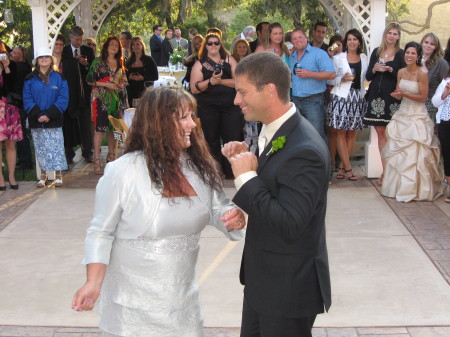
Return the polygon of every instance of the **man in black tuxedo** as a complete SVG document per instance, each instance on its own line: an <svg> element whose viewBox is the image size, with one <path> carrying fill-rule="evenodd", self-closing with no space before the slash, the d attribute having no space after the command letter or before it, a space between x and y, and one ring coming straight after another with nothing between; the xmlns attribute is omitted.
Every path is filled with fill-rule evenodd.
<svg viewBox="0 0 450 337"><path fill-rule="evenodd" d="M173 32L170 28L165 31L165 37L162 43L161 60L161 65L164 66L169 66L170 54L173 53L173 48L171 42Z"/></svg>
<svg viewBox="0 0 450 337"><path fill-rule="evenodd" d="M317 314L329 309L331 302L331 293L325 230L325 219L330 161L326 144L311 124L302 116L290 100L290 72L284 61L273 53L263 52L247 56L237 65L235 73L235 87L237 91L235 104L239 105L247 121L261 121L263 125L259 141L259 156L249 153L246 143L232 142L225 144L222 152L230 161L235 178L237 192L233 201L249 215L246 238L240 274L241 283L245 285L241 333L241 337L311 337L311 330Z"/></svg>
<svg viewBox="0 0 450 337"><path fill-rule="evenodd" d="M78 98L77 102L71 101L78 106L78 119L81 142L82 155L88 163L92 163L92 135L91 130L92 126L90 105L91 87L86 81L86 77L90 67L95 57L92 48L82 45L84 32L82 28L78 26L73 26L69 33L70 44L65 46L63 50L63 58L71 58L77 61L73 67L74 69L69 72L64 71L65 76L74 78L68 78L69 92L69 96ZM75 154L72 148L66 148L66 158L70 164ZM72 82L76 85L71 85Z"/></svg>
<svg viewBox="0 0 450 337"><path fill-rule="evenodd" d="M162 63L162 44L163 38L161 37L162 31L162 26L158 25L156 25L152 28L154 33L150 39L150 45L151 55L155 62L157 66L164 66Z"/></svg>

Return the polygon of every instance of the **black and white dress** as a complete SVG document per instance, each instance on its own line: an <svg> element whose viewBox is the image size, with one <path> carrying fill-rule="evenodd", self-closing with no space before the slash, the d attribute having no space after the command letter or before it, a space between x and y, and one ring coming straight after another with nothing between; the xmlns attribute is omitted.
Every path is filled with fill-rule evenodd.
<svg viewBox="0 0 450 337"><path fill-rule="evenodd" d="M361 94L361 82L362 64L360 60L358 63L349 63L350 68L355 70L355 77L351 84L350 90L346 98L333 94L332 91L330 102L328 105L327 110L326 122L328 126L336 129L351 130L361 130L363 127L362 119L366 110L366 102L364 98Z"/></svg>

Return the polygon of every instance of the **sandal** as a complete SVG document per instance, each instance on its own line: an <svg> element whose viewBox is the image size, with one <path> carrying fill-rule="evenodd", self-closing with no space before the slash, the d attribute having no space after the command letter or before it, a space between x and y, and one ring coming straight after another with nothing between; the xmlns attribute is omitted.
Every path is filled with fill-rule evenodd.
<svg viewBox="0 0 450 337"><path fill-rule="evenodd" d="M115 156L114 153L108 152L106 159L106 161L107 163L112 162L115 160Z"/></svg>
<svg viewBox="0 0 450 337"><path fill-rule="evenodd" d="M444 200L445 203L450 203L450 196L447 196Z"/></svg>
<svg viewBox="0 0 450 337"><path fill-rule="evenodd" d="M346 171L345 170L343 167L339 167L338 172L340 172L336 175L336 179L342 180L343 179L346 177L345 174Z"/></svg>
<svg viewBox="0 0 450 337"><path fill-rule="evenodd" d="M37 183L36 186L39 188L41 188L45 186L47 182L48 178L46 172L45 174L41 174L40 179Z"/></svg>
<svg viewBox="0 0 450 337"><path fill-rule="evenodd" d="M352 181L356 181L360 179L359 178L353 174L353 170L351 169L346 170L344 169L346 175L348 180ZM352 174L349 176L347 176L348 173Z"/></svg>
<svg viewBox="0 0 450 337"><path fill-rule="evenodd" d="M59 187L62 186L63 183L62 178L62 173L60 172L55 175L55 179L54 181L55 187Z"/></svg>
<svg viewBox="0 0 450 337"><path fill-rule="evenodd" d="M94 169L94 173L97 175L103 175L103 170L100 164L100 162L99 158L95 158L93 159Z"/></svg>

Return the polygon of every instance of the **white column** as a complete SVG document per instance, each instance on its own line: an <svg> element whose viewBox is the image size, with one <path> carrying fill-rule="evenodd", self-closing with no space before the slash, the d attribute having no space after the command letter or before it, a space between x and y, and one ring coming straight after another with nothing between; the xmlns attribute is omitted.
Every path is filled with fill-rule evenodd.
<svg viewBox="0 0 450 337"><path fill-rule="evenodd" d="M385 28L386 12L386 0L372 0L371 5L371 19L369 56L373 50L381 44L383 32ZM382 166L381 159L378 147L378 140L376 132L373 126L371 126L369 140L365 146L365 161L366 173L368 178L376 178L380 176L382 172Z"/></svg>
<svg viewBox="0 0 450 337"><path fill-rule="evenodd" d="M93 1L89 0L82 0L77 8L79 11L79 17L75 16L76 20L76 24L82 28L83 28L84 32L84 36L85 38L89 37L93 37L95 33L92 26L93 5Z"/></svg>
<svg viewBox="0 0 450 337"><path fill-rule="evenodd" d="M46 11L46 0L27 0L27 1L31 8L32 14L33 43L34 49L34 53L40 47L49 47L48 36L47 20Z"/></svg>

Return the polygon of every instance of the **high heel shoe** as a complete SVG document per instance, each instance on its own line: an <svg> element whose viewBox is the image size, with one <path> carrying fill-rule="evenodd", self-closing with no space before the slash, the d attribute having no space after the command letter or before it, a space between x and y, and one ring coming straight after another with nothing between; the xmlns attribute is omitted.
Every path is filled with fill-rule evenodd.
<svg viewBox="0 0 450 337"><path fill-rule="evenodd" d="M19 189L19 185L17 183L15 184L10 184L10 189L17 190Z"/></svg>
<svg viewBox="0 0 450 337"><path fill-rule="evenodd" d="M106 159L106 161L107 163L112 162L115 160L115 156L114 153L108 152Z"/></svg>
<svg viewBox="0 0 450 337"><path fill-rule="evenodd" d="M6 191L6 185L4 186L0 186L0 191Z"/></svg>
<svg viewBox="0 0 450 337"><path fill-rule="evenodd" d="M39 188L41 188L45 186L48 179L47 174L41 174L40 179L37 183L36 186Z"/></svg>
<svg viewBox="0 0 450 337"><path fill-rule="evenodd" d="M94 169L94 173L97 175L103 175L103 170L100 164L100 160L99 158L95 158L93 159Z"/></svg>

